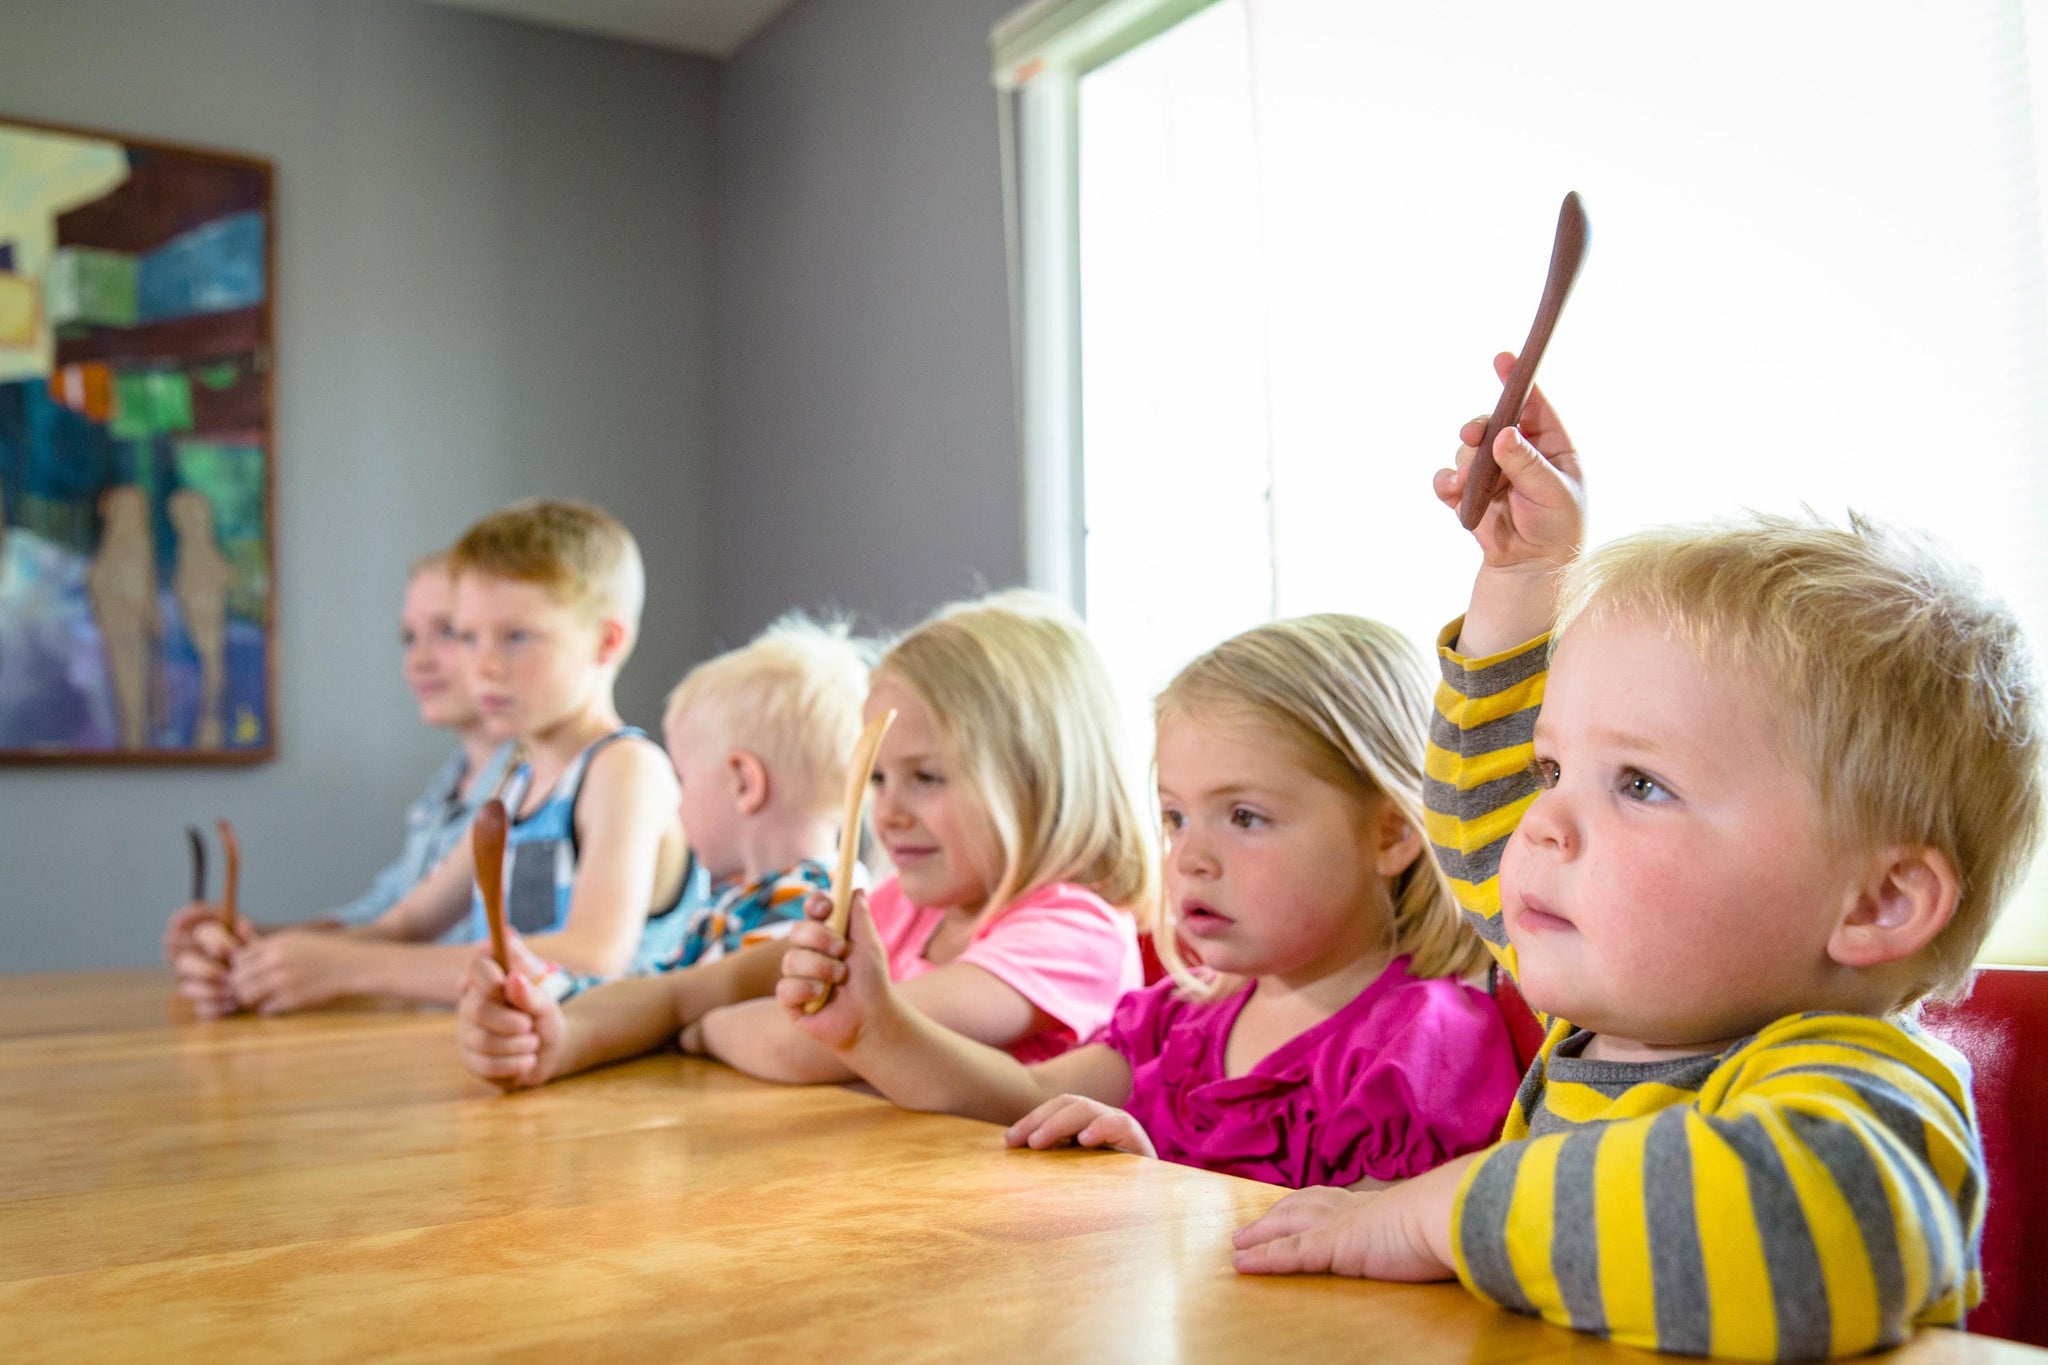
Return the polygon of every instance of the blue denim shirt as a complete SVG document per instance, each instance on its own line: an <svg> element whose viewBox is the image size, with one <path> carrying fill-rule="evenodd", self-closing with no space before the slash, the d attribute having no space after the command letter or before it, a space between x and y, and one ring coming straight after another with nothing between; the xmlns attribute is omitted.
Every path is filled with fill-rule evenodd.
<svg viewBox="0 0 2048 1365"><path fill-rule="evenodd" d="M324 916L355 925L372 922L395 904L442 861L464 836L478 806L498 789L514 756L515 744L503 744L488 758L476 783L466 783L466 760L460 748L450 755L430 781L421 796L408 807L405 844L398 858L378 874L369 889L354 901L327 911ZM470 942L470 928L466 919L457 923L440 941ZM474 803L465 797L465 788L477 794Z"/></svg>

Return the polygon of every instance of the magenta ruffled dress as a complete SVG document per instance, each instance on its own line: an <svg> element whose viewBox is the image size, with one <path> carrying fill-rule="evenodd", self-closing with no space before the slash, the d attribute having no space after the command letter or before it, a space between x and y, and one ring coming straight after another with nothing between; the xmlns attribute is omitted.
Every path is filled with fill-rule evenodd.
<svg viewBox="0 0 2048 1365"><path fill-rule="evenodd" d="M1180 998L1171 978L1123 997L1101 1039L1133 1067L1133 1087L1126 1109L1144 1126L1161 1158L1294 1188L1408 1178L1496 1140L1520 1079L1506 1025L1486 991L1453 979L1408 977L1408 957L1400 957L1337 1014L1279 1047L1240 1078L1223 1076L1224 1043L1255 984L1219 1002L1197 1003Z"/></svg>

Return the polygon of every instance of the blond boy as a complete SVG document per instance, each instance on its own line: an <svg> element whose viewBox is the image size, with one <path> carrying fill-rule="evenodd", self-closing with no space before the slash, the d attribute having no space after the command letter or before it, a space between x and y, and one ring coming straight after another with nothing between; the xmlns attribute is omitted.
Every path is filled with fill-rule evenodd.
<svg viewBox="0 0 2048 1365"><path fill-rule="evenodd" d="M1923 1324L1958 1325L1982 1293L1977 1258L1986 1180L1965 1062L1910 1022L1914 1001L1959 987L1998 907L2025 867L2040 825L2039 724L2031 665L2015 622L1964 573L1921 544L1857 521L1848 531L1780 517L1647 533L1577 560L1582 525L1576 456L1540 396L1495 447L1509 482L1476 531L1485 557L1463 623L1447 630L1430 759L1431 838L1468 914L1549 1027L1498 1145L1385 1193L1296 1195L1238 1235L1240 1269L1459 1279L1489 1301L1644 1347L1759 1360L1852 1355L1899 1341ZM1438 496L1456 506L1463 464L1438 476Z"/></svg>
<svg viewBox="0 0 2048 1365"><path fill-rule="evenodd" d="M629 531L599 508L571 501L527 501L500 510L470 528L449 554L455 585L455 627L464 648L470 693L491 735L523 744L528 761L508 785L507 910L535 952L577 973L613 976L627 967L649 916L673 906L681 895L687 862L673 770L658 745L620 721L613 695L615 681L636 640L645 588L639 551ZM273 1013L314 1007L344 995L383 994L449 1002L458 998L474 948L432 943L466 915L482 920L473 900L474 854L467 834L435 871L374 922L342 933L278 933L235 951L230 984L243 1007Z"/></svg>
<svg viewBox="0 0 2048 1365"><path fill-rule="evenodd" d="M525 1086L662 1047L712 1007L769 994L779 976L783 937L799 921L806 896L828 889L848 757L859 735L870 667L864 649L845 632L791 615L748 645L701 664L678 685L668 700L664 735L681 783L681 815L690 846L713 881L712 899L651 925L634 970L654 974L575 991L565 1004L518 972L509 981L487 957L476 958L462 999L459 1038L465 1065L477 1076L508 1087Z"/></svg>

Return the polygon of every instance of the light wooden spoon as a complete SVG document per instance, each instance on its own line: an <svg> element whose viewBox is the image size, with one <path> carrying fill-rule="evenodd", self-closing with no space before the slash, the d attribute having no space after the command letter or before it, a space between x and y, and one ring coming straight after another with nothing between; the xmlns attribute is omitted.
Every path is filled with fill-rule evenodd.
<svg viewBox="0 0 2048 1365"><path fill-rule="evenodd" d="M225 878L222 906L222 926L231 938L239 937L237 907L239 872L239 855L238 846L231 824L224 818L217 821L217 827L224 849Z"/></svg>
<svg viewBox="0 0 2048 1365"><path fill-rule="evenodd" d="M504 804L494 797L479 808L472 825L472 841L477 886L483 901L488 925L493 958L507 978L511 974L503 903L504 859L508 820Z"/></svg>
<svg viewBox="0 0 2048 1365"><path fill-rule="evenodd" d="M831 886L832 911L827 924L844 937L849 931L854 866L858 849L861 813L879 746L898 713L892 708L868 724L856 745L847 773L842 831L836 867ZM815 1013L828 1003L832 994L832 985L825 982L823 992L804 1007L807 1014Z"/></svg>

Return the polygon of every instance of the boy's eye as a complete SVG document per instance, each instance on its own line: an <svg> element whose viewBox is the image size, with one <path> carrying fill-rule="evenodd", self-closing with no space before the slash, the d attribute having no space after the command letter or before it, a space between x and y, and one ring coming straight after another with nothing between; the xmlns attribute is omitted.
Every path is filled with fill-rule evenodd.
<svg viewBox="0 0 2048 1365"><path fill-rule="evenodd" d="M443 625L438 628L437 633L438 638L445 640L450 640L459 638L457 633L452 626L447 625Z"/></svg>
<svg viewBox="0 0 2048 1365"><path fill-rule="evenodd" d="M1239 806L1233 808L1230 814L1230 821L1236 827L1249 829L1265 822L1263 816L1247 807Z"/></svg>
<svg viewBox="0 0 2048 1365"><path fill-rule="evenodd" d="M1163 826L1168 832L1179 831L1185 825L1185 817L1181 812L1171 809L1162 810L1161 818Z"/></svg>
<svg viewBox="0 0 2048 1365"><path fill-rule="evenodd" d="M1555 761L1539 757L1531 760L1528 771L1541 789L1548 790L1557 786L1561 775L1561 769Z"/></svg>
<svg viewBox="0 0 2048 1365"><path fill-rule="evenodd" d="M1619 791L1629 800L1641 803L1663 803L1673 799L1672 793L1658 780L1638 769L1630 768L1622 770L1619 780Z"/></svg>
<svg viewBox="0 0 2048 1365"><path fill-rule="evenodd" d="M403 648L410 648L416 643L417 637L416 632L409 629L401 630L399 639Z"/></svg>

